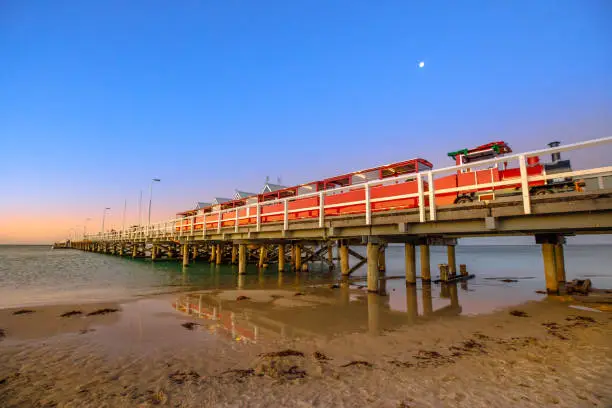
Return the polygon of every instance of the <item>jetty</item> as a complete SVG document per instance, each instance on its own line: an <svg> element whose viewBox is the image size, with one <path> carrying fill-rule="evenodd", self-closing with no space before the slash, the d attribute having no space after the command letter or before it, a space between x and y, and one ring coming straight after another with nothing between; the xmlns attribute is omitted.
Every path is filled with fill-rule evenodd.
<svg viewBox="0 0 612 408"><path fill-rule="evenodd" d="M456 165L435 170L427 160L418 158L351 173L292 187L269 188L258 195L241 194L231 199L216 199L209 203L199 203L199 208L182 212L173 219L123 230L85 235L83 240L71 242L72 248L122 256L147 257L154 261L161 259L181 259L184 267L195 261L238 264L238 274L246 274L248 262L262 267L271 263L277 264L279 273L308 270L308 262L321 261L333 269L335 248L343 276L348 276L363 264L367 264L367 290L373 293L380 292L381 272L386 269L385 250L389 244L403 244L405 248L405 276L407 286L417 283L416 255L420 257L419 280L431 283L430 246L443 245L447 248L446 279L459 279L454 251L459 237L531 236L541 248L547 293L558 294L565 284L564 246L567 236L582 234L608 234L612 232L612 165L576 169L571 168L569 160L562 160L560 155L580 150L595 157L595 152L612 147L612 137L565 145L554 142L546 149L516 154L502 141L449 153ZM367 246L365 257L353 250L354 246ZM469 276L466 269L460 275ZM550 162L542 163L549 156Z"/></svg>

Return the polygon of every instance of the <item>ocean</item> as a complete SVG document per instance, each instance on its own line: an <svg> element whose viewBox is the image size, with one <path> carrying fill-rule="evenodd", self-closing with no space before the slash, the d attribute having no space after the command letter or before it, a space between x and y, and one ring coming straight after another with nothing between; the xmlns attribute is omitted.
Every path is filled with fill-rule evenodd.
<svg viewBox="0 0 612 408"><path fill-rule="evenodd" d="M330 284L340 278L339 267L330 272L323 264L311 264L311 271L307 273L286 272L279 278L274 264L260 272L255 265L249 265L246 276L239 281L235 265L212 265L200 259L184 269L179 261L158 261L154 263L147 259L134 259L68 249L62 250L53 249L49 246L16 246L0 245L0 308L6 308L53 304L64 304L109 301L123 301L158 294L210 289L257 288L291 287L297 290L310 285ZM475 274L475 278L460 286L459 299L464 314L473 314L491 311L505 306L543 298L534 291L545 288L540 248L536 245L457 245L457 264L466 264L469 272ZM565 249L567 280L589 278L595 287L612 288L612 245L567 245ZM408 306L404 279L388 279L383 282L388 298L388 307L392 310L405 311ZM387 265L386 278L402 277L404 273L404 251L401 245L390 245L386 252ZM445 247L431 247L432 275L436 275L437 264L446 262ZM448 294L437 285L432 285L431 293L434 308L447 302ZM365 266L353 273L352 278L366 277ZM505 277L516 282L501 282ZM362 252L364 248L356 247L357 252Z"/></svg>

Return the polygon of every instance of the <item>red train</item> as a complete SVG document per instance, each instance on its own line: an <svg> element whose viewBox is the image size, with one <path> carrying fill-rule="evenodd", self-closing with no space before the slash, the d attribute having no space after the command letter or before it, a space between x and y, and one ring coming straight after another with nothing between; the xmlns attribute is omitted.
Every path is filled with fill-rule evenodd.
<svg viewBox="0 0 612 408"><path fill-rule="evenodd" d="M288 219L292 220L319 217L320 201L319 195L301 196L320 191L331 190L324 197L324 217L332 216L365 213L365 189L359 188L360 184L374 180L389 180L370 187L371 211L375 212L419 207L418 196L405 197L419 192L417 179L397 180L396 176L432 171L432 164L424 158L409 160L354 172L296 186L286 187L256 195L227 201L195 210L190 210L176 215L183 220L176 222L176 231L202 230L205 218L207 230L219 227L218 210L224 210L221 220L221 227L257 224L257 208L249 205L293 197L297 197L288 202ZM493 200L499 196L520 194L521 183L519 167L509 168L506 161L485 169L475 170L464 168L451 175L434 178L435 205L439 206L470 202L476 200ZM457 165L464 165L502 156L513 151L504 141L496 141L471 149L464 149L448 153ZM529 176L533 176L571 171L570 160L561 160L559 153L553 153L551 163L541 164L539 157L528 157L526 170ZM570 178L529 181L530 192L537 195L561 191L580 191L583 184ZM284 202L272 202L260 206L260 223L284 221ZM429 191L427 177L423 177L423 191ZM429 194L424 193L425 204L429 206ZM496 182L505 182L504 186L490 186ZM555 148L560 143L554 142L548 145ZM461 191L447 191L457 188Z"/></svg>

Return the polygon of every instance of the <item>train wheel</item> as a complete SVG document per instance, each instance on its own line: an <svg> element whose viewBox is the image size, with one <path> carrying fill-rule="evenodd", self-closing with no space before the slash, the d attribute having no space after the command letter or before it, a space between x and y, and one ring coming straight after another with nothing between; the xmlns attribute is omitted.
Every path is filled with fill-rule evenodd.
<svg viewBox="0 0 612 408"><path fill-rule="evenodd" d="M462 204L469 203L473 202L473 201L472 197L465 195L458 197L455 201L456 204Z"/></svg>
<svg viewBox="0 0 612 408"><path fill-rule="evenodd" d="M541 196L551 194L553 193L553 191L548 189L538 189L534 191L533 195L537 196Z"/></svg>

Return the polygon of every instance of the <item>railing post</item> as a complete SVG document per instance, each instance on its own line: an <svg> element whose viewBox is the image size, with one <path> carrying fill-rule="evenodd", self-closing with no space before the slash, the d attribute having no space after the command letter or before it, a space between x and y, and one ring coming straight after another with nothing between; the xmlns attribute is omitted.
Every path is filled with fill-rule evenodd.
<svg viewBox="0 0 612 408"><path fill-rule="evenodd" d="M261 203L257 203L256 214L256 231L259 232L261 227Z"/></svg>
<svg viewBox="0 0 612 408"><path fill-rule="evenodd" d="M284 203L284 217L283 215L284 224L283 228L284 230L288 230L289 219L288 206L288 199L285 199L283 205Z"/></svg>
<svg viewBox="0 0 612 408"><path fill-rule="evenodd" d="M319 192L319 228L323 228L324 224L324 191Z"/></svg>
<svg viewBox="0 0 612 408"><path fill-rule="evenodd" d="M371 223L371 206L370 191L370 187L369 183L365 183L365 200L366 214L365 212L366 220L366 225L370 225Z"/></svg>
<svg viewBox="0 0 612 408"><path fill-rule="evenodd" d="M436 213L435 196L435 192L433 176L432 171L428 172L428 183L429 199L430 217L430 221L435 221L436 219Z"/></svg>
<svg viewBox="0 0 612 408"><path fill-rule="evenodd" d="M424 195L424 189L422 175L421 173L417 173L417 182L419 198L419 208L420 222L425 222L425 216Z"/></svg>
<svg viewBox="0 0 612 408"><path fill-rule="evenodd" d="M218 213L217 228L217 233L220 233L221 229L222 219L222 213L221 209Z"/></svg>
<svg viewBox="0 0 612 408"><path fill-rule="evenodd" d="M523 199L524 211L525 214L531 214L530 195L528 182L528 178L525 155L520 155L519 158L520 173L522 194Z"/></svg>

